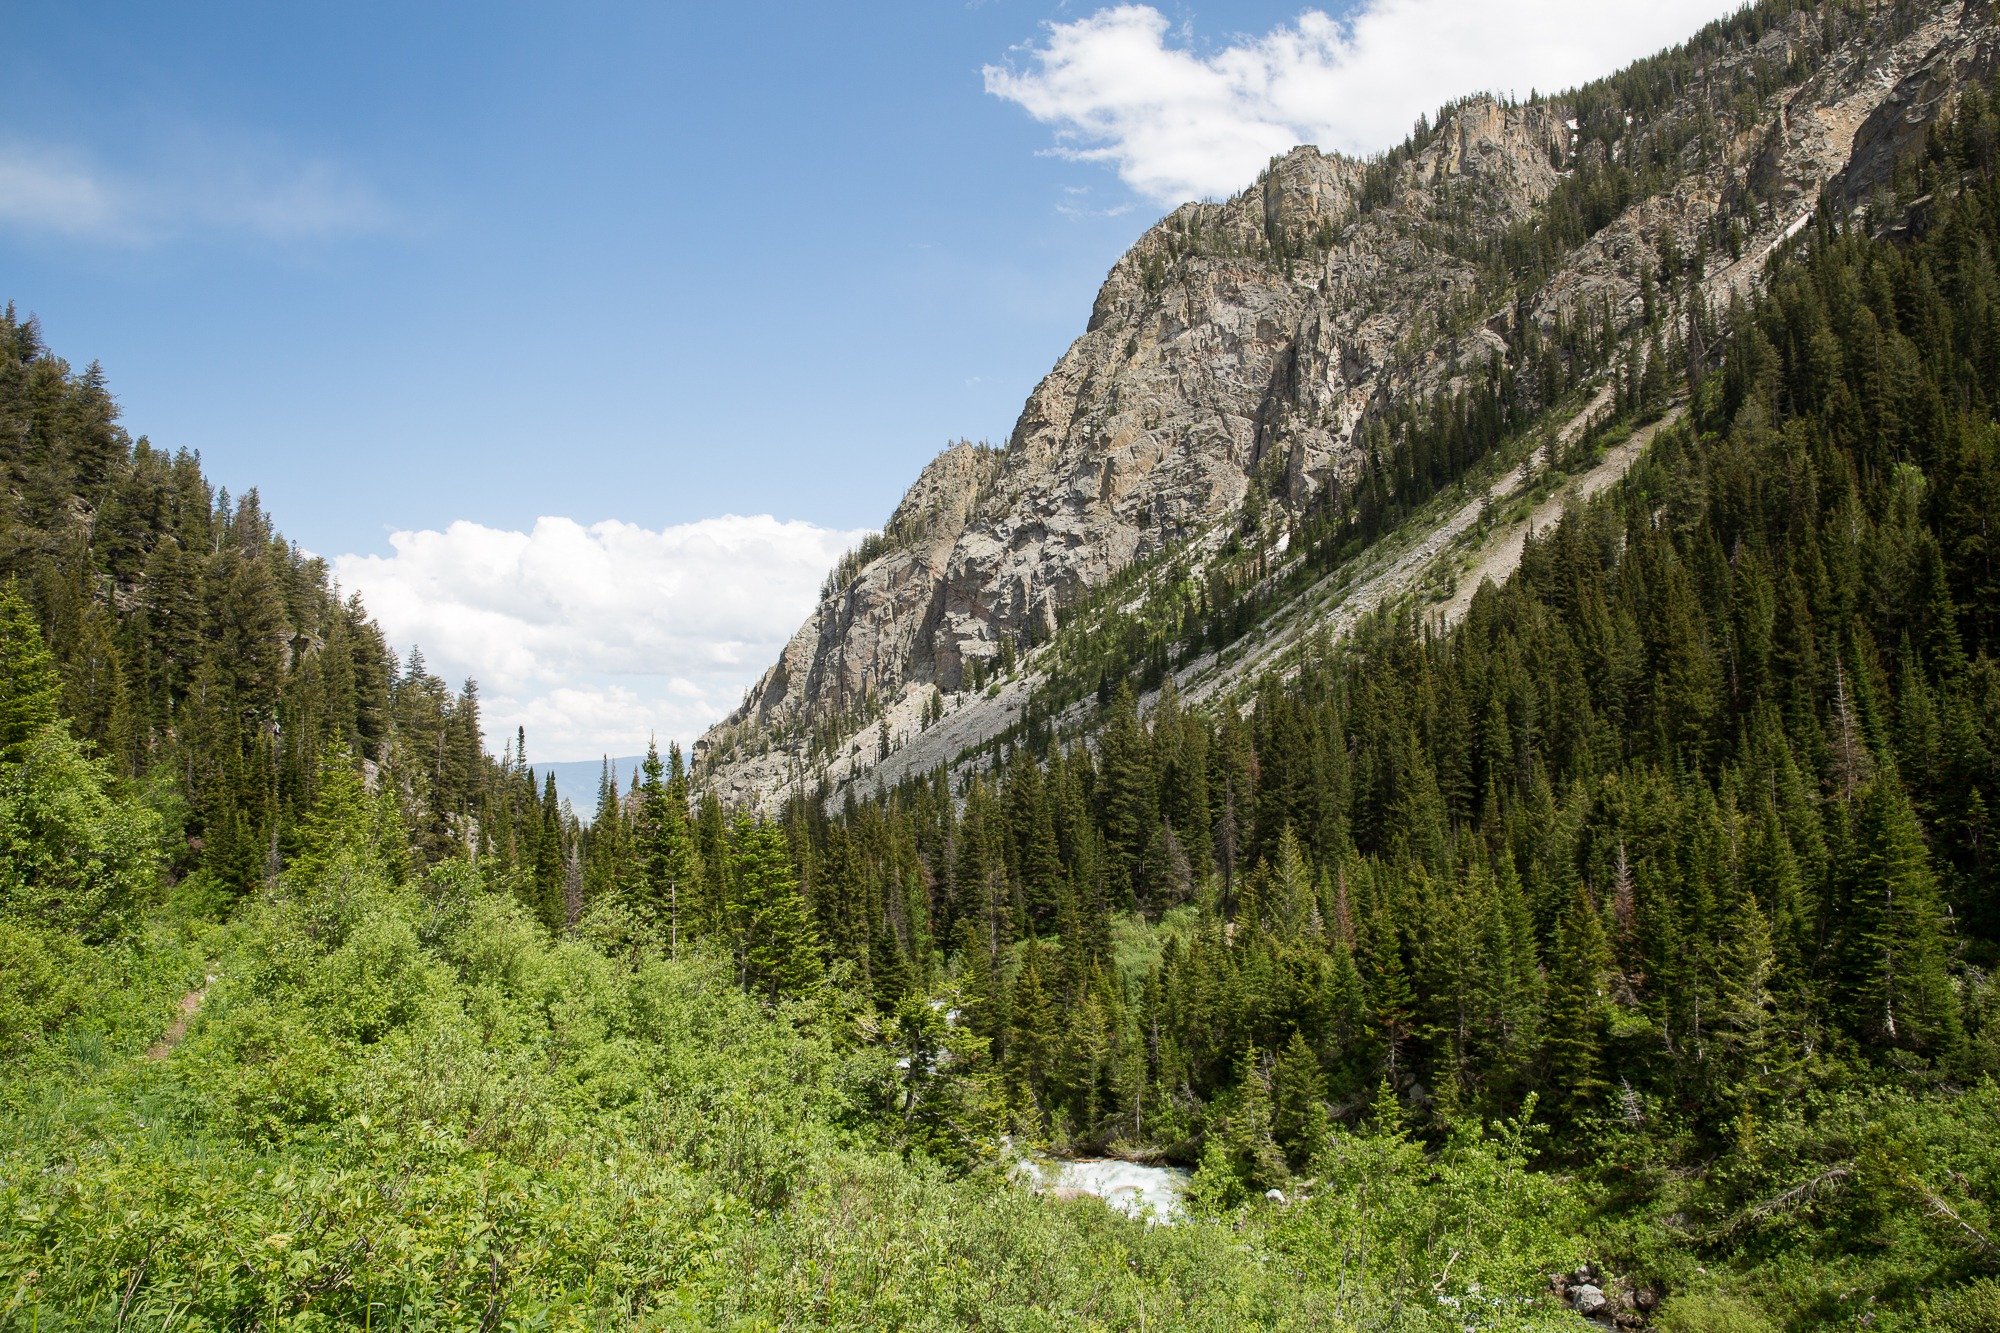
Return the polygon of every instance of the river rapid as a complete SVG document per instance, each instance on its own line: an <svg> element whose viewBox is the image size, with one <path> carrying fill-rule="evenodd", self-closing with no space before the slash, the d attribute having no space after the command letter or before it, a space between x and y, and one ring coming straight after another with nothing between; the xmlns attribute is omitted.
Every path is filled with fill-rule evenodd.
<svg viewBox="0 0 2000 1333"><path fill-rule="evenodd" d="M1066 1159L1037 1156L1023 1160L1015 1170L1038 1192L1089 1194L1099 1198L1130 1217L1147 1221L1149 1225L1170 1223L1181 1209L1181 1199L1190 1175L1184 1168L1145 1165L1118 1159Z"/></svg>

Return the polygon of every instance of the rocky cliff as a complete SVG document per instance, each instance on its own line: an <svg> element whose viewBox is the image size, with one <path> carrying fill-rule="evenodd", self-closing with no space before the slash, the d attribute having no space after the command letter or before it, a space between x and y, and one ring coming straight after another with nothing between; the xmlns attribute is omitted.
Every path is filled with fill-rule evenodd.
<svg viewBox="0 0 2000 1333"><path fill-rule="evenodd" d="M1698 344L1703 320L1759 282L1767 256L1809 221L1823 198L1843 218L1877 197L1959 87L1995 69L1994 15L1984 3L1868 7L1766 5L1708 29L1687 45L1569 95L1518 106L1479 96L1446 108L1395 151L1366 163L1301 147L1272 162L1253 186L1227 202L1186 204L1147 231L1106 277L1085 331L1031 394L1003 451L956 445L925 468L876 542L837 571L820 606L736 712L697 745L696 757L724 798L761 804L803 785L863 778L950 712L955 722L903 755L895 771L950 759L1014 723L1064 611L1124 573L1177 553L1192 565L1247 540L1276 555L1301 516L1352 498L1381 463L1369 424L1403 420L1480 380L1505 386L1509 411L1531 420L1580 386L1585 404L1662 347L1661 328Z"/></svg>

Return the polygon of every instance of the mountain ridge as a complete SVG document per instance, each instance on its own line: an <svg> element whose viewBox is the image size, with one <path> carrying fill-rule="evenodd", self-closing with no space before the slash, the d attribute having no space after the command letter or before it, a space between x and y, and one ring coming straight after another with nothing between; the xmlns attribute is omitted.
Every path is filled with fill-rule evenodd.
<svg viewBox="0 0 2000 1333"><path fill-rule="evenodd" d="M866 781L888 755L916 742L937 709L970 713L952 732L962 752L1020 722L1033 689L985 690L1054 637L1064 611L1127 570L1176 551L1201 564L1237 536L1272 547L1312 509L1352 501L1371 466L1382 471L1383 433L1497 372L1517 427L1557 409L1565 380L1596 392L1651 354L1643 339L1656 301L1672 304L1675 335L1758 288L1765 260L1809 222L1825 191L1844 214L1864 206L1965 80L1993 69L1992 17L1986 6L1953 3L1860 11L1798 7L1762 24L1763 10L1712 25L1690 43L1578 91L1518 106L1480 95L1451 104L1401 146L1367 162L1295 147L1228 202L1184 204L1150 229L1110 270L1083 332L1028 398L1004 452L950 448L925 468L897 508L885 546L835 585L736 711L694 748L708 780L732 802L763 806L814 786ZM1688 293L1662 293L1654 273L1702 297L1690 324ZM1670 88L1650 107L1644 85L1663 68ZM1556 237L1580 207L1585 235ZM1498 279L1493 254L1514 250Z"/></svg>

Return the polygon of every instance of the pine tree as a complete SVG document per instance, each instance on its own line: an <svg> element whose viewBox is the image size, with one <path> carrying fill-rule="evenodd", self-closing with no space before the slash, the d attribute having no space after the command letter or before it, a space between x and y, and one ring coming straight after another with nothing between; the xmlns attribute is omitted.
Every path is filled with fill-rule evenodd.
<svg viewBox="0 0 2000 1333"><path fill-rule="evenodd" d="M1855 899L1865 963L1858 994L1861 1026L1879 1042L1947 1060L1956 1057L1963 1035L1956 996L1948 973L1944 913L1917 821L1893 769L1881 773L1867 793L1856 838L1859 861Z"/></svg>
<svg viewBox="0 0 2000 1333"><path fill-rule="evenodd" d="M1289 1169L1274 1133L1274 1111L1271 1079L1256 1048L1246 1046L1236 1065L1237 1103L1225 1120L1221 1131L1234 1169L1248 1188L1259 1191L1277 1186L1289 1179Z"/></svg>
<svg viewBox="0 0 2000 1333"><path fill-rule="evenodd" d="M1371 966L1367 981L1368 997L1386 1068L1390 1075L1400 1077L1406 1064L1407 1046L1413 1033L1415 1021L1415 996L1405 964L1401 942L1393 925L1384 918L1375 923L1369 952Z"/></svg>
<svg viewBox="0 0 2000 1333"><path fill-rule="evenodd" d="M1304 1170L1316 1154L1325 1148L1332 1130L1326 1103L1327 1093L1325 1076L1318 1059L1306 1042L1300 1030L1295 1027L1271 1072L1272 1131L1293 1169Z"/></svg>
<svg viewBox="0 0 2000 1333"><path fill-rule="evenodd" d="M1045 976L1046 956L1040 942L1031 936L1022 947L1020 971L1011 989L1008 1034L1006 1044L1009 1079L1023 1109L1032 1109L1038 1118L1045 1119L1050 1109L1050 1082L1059 1040L1059 1025Z"/></svg>
<svg viewBox="0 0 2000 1333"><path fill-rule="evenodd" d="M1157 821L1157 794L1147 735L1137 716L1136 701L1128 685L1121 686L1111 706L1111 715L1100 736L1099 799L1111 895L1115 907L1129 907L1144 848Z"/></svg>
<svg viewBox="0 0 2000 1333"><path fill-rule="evenodd" d="M677 772L671 780L654 743L650 741L642 767L636 825L633 836L636 872L630 895L636 913L672 956L677 956L683 940L696 932L688 929L704 875L687 815L683 780Z"/></svg>
<svg viewBox="0 0 2000 1333"><path fill-rule="evenodd" d="M122 660L114 639L112 616L94 602L81 618L63 667L65 705L63 710L72 720L73 731L94 744L97 751L125 775L135 771L136 723L129 702Z"/></svg>
<svg viewBox="0 0 2000 1333"><path fill-rule="evenodd" d="M1480 921L1487 963L1484 978L1489 989L1484 1002L1492 1045L1499 1072L1518 1076L1541 1043L1546 982L1538 955L1533 924L1511 856L1504 854L1493 890L1493 910Z"/></svg>
<svg viewBox="0 0 2000 1333"><path fill-rule="evenodd" d="M598 903L625 896L631 874L632 846L626 811L619 788L616 769L607 756L602 759L597 800L591 823L583 841L582 876L575 912L579 918L585 902ZM577 849L572 849L573 860L578 856Z"/></svg>
<svg viewBox="0 0 2000 1333"><path fill-rule="evenodd" d="M1386 1075L1378 1081L1367 1121L1371 1133L1378 1138L1398 1143L1406 1141L1408 1112Z"/></svg>
<svg viewBox="0 0 2000 1333"><path fill-rule="evenodd" d="M1553 945L1545 1055L1550 1085L1557 1091L1560 1107L1573 1118L1591 1109L1609 1088L1603 1057L1612 960L1598 911L1584 886L1579 884L1560 922Z"/></svg>
<svg viewBox="0 0 2000 1333"><path fill-rule="evenodd" d="M345 750L337 749L325 753L319 765L316 802L303 822L297 853L289 869L297 880L308 885L338 865L382 873L382 859L378 843L377 811Z"/></svg>
<svg viewBox="0 0 2000 1333"><path fill-rule="evenodd" d="M1311 870L1291 826L1286 824L1279 838L1276 863L1270 878L1265 912L1275 932L1285 939L1294 940L1308 932L1315 933L1316 897Z"/></svg>
<svg viewBox="0 0 2000 1333"><path fill-rule="evenodd" d="M32 613L21 596L17 585L11 579L0 591L0 759L17 760L34 733L57 720L61 691L54 661Z"/></svg>
<svg viewBox="0 0 2000 1333"><path fill-rule="evenodd" d="M772 999L800 997L817 987L824 977L817 939L801 893L781 827L740 816L731 835L730 854L742 923L744 979Z"/></svg>
<svg viewBox="0 0 2000 1333"><path fill-rule="evenodd" d="M1725 1095L1740 1113L1771 1080L1773 1049L1773 998L1771 990L1775 960L1769 923L1753 895L1739 890L1724 913L1716 963L1719 976L1718 994L1709 1025Z"/></svg>
<svg viewBox="0 0 2000 1333"><path fill-rule="evenodd" d="M1004 984L995 975L994 964L984 935L975 921L960 920L957 940L960 969L958 981L959 1006L971 1031L990 1041L995 1059L1004 1059L1007 1053L1006 1040L1009 1034L1009 1010L1005 1001Z"/></svg>
<svg viewBox="0 0 2000 1333"><path fill-rule="evenodd" d="M564 895L569 837L553 774L551 770L544 776L544 787L539 809L539 833L532 878L528 886L528 904L547 930L554 934L562 928L564 916Z"/></svg>

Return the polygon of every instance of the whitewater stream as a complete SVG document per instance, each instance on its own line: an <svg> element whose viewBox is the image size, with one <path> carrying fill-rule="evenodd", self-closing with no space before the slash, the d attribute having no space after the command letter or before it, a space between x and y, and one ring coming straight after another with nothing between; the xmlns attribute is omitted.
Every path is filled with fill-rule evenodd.
<svg viewBox="0 0 2000 1333"><path fill-rule="evenodd" d="M1117 1159L1062 1159L1039 1156L1023 1160L1015 1170L1038 1192L1089 1194L1132 1217L1154 1223L1169 1223L1180 1210L1182 1194L1191 1173L1182 1168L1144 1165Z"/></svg>

